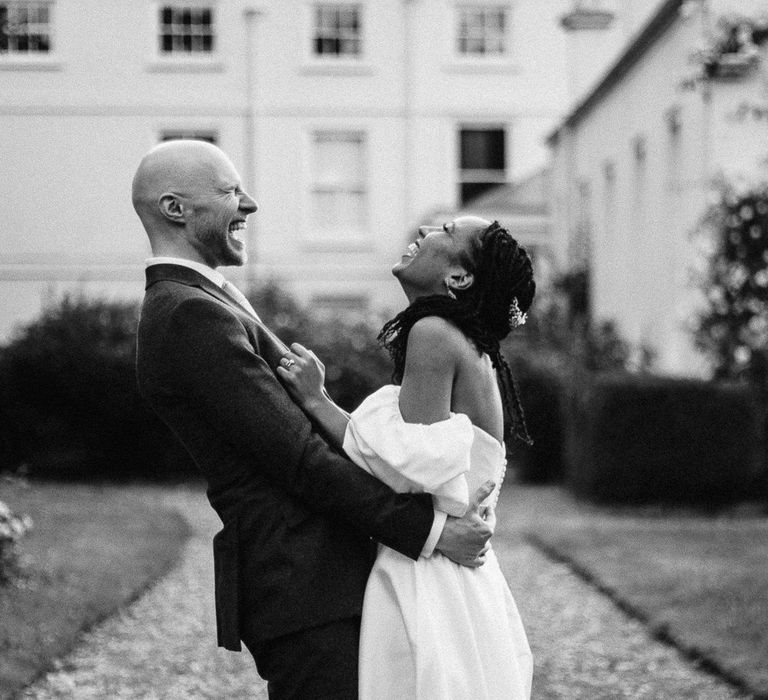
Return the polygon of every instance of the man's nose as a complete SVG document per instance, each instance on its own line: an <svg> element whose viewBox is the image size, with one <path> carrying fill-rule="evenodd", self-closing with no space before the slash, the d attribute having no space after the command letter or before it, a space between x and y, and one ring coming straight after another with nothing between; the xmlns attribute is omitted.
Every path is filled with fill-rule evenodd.
<svg viewBox="0 0 768 700"><path fill-rule="evenodd" d="M246 193L242 193L240 200L240 209L252 213L258 210L258 206L255 200L251 196Z"/></svg>

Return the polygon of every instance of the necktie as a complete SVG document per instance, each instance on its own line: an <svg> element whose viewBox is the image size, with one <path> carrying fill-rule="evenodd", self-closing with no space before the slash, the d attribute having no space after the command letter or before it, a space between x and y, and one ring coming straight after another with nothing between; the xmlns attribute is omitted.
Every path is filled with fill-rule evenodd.
<svg viewBox="0 0 768 700"><path fill-rule="evenodd" d="M230 295L238 304L254 316L257 320L261 321L257 313L245 296L235 285L230 282L225 280L222 286L223 291Z"/></svg>

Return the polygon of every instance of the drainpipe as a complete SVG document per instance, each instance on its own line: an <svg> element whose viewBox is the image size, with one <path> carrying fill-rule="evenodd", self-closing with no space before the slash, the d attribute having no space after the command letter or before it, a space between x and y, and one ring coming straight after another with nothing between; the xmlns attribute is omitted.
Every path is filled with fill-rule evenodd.
<svg viewBox="0 0 768 700"><path fill-rule="evenodd" d="M413 132L414 68L412 45L414 40L413 31L413 10L416 0L403 0L403 95L403 113L404 147L403 208L406 227L410 228L414 216L413 207L413 145L414 141Z"/></svg>
<svg viewBox="0 0 768 700"><path fill-rule="evenodd" d="M257 176L255 159L256 143L256 66L255 62L256 54L255 38L258 19L263 15L263 11L257 8L246 8L243 12L246 32L244 64L245 96L244 123L244 163L245 189L253 195L258 203L259 194L256 181ZM246 279L246 288L250 289L254 286L256 279L257 243L257 234L258 230L256 215L249 218L247 230L247 248L249 256L245 269Z"/></svg>

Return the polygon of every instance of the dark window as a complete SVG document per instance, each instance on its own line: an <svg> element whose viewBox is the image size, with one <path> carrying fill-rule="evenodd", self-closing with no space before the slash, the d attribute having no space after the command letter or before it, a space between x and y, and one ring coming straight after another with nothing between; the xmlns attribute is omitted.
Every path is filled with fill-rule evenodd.
<svg viewBox="0 0 768 700"><path fill-rule="evenodd" d="M320 56L348 56L357 57L362 53L361 16L361 8L355 4L335 4L323 5L316 5L315 12L315 25L313 43L314 54Z"/></svg>
<svg viewBox="0 0 768 700"><path fill-rule="evenodd" d="M492 188L506 182L506 164L505 131L499 128L480 129L476 128L468 128L460 130L460 161L459 166L460 174L459 193L460 205L464 204Z"/></svg>
<svg viewBox="0 0 768 700"><path fill-rule="evenodd" d="M208 7L171 5L167 5L160 8L159 47L161 53L179 53L183 54L202 53L211 53L214 49L214 18L212 8Z"/></svg>
<svg viewBox="0 0 768 700"><path fill-rule="evenodd" d="M25 1L0 3L0 53L16 53L31 54L48 53L51 49L51 34L50 7L48 2Z"/></svg>

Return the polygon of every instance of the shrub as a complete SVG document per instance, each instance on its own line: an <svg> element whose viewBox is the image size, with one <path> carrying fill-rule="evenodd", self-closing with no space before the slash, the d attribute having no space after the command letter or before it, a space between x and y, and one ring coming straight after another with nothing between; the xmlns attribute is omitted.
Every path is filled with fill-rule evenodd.
<svg viewBox="0 0 768 700"><path fill-rule="evenodd" d="M706 298L706 305L699 315L695 332L696 344L711 358L716 378L745 379L764 389L768 383L768 185L738 195L724 186L718 200L707 213L698 232L699 240L708 248L706 269L699 281Z"/></svg>
<svg viewBox="0 0 768 700"><path fill-rule="evenodd" d="M32 528L32 521L27 515L21 516L14 514L4 502L0 501L0 584L6 584L18 571L18 560L17 541Z"/></svg>
<svg viewBox="0 0 768 700"><path fill-rule="evenodd" d="M138 392L135 379L135 331L138 315L138 305L67 296L46 307L39 318L21 329L6 347L0 348L0 401L3 422L8 428L3 449L6 468L27 462L31 476L54 478L93 478L164 477L190 473L191 464L171 434L145 405Z"/></svg>
<svg viewBox="0 0 768 700"><path fill-rule="evenodd" d="M267 325L286 343L298 342L314 351L326 368L326 388L333 399L343 408L349 411L357 407L364 398L390 380L392 365L387 353L377 344L376 337L385 320L382 316L354 311L318 314L312 314L273 280L256 289L248 296Z"/></svg>
<svg viewBox="0 0 768 700"><path fill-rule="evenodd" d="M763 477L762 446L764 421L761 408L753 391L748 386L709 383L701 381L621 374L594 375L571 394L571 422L566 447L568 457L567 480L575 492L595 500L631 503L653 502L704 503L716 504L756 496Z"/></svg>
<svg viewBox="0 0 768 700"><path fill-rule="evenodd" d="M0 441L0 471L27 464L30 476L63 479L181 478L197 474L193 463L176 439L141 399L135 380L135 335L139 305L67 296L45 308L38 319L20 329L8 345L0 349L0 419L4 427ZM352 410L367 395L387 381L392 368L387 354L377 345L376 336L383 320L361 314L314 316L273 282L257 288L250 297L266 322L287 343L298 341L314 350L325 363L329 394L345 409Z"/></svg>
<svg viewBox="0 0 768 700"><path fill-rule="evenodd" d="M547 483L561 480L564 472L563 451L566 426L565 403L568 382L567 369L553 357L549 362L537 361L524 355L511 356L511 366L518 385L527 425L534 444L529 447L520 443L509 446L509 461L516 469L518 478L525 483Z"/></svg>

